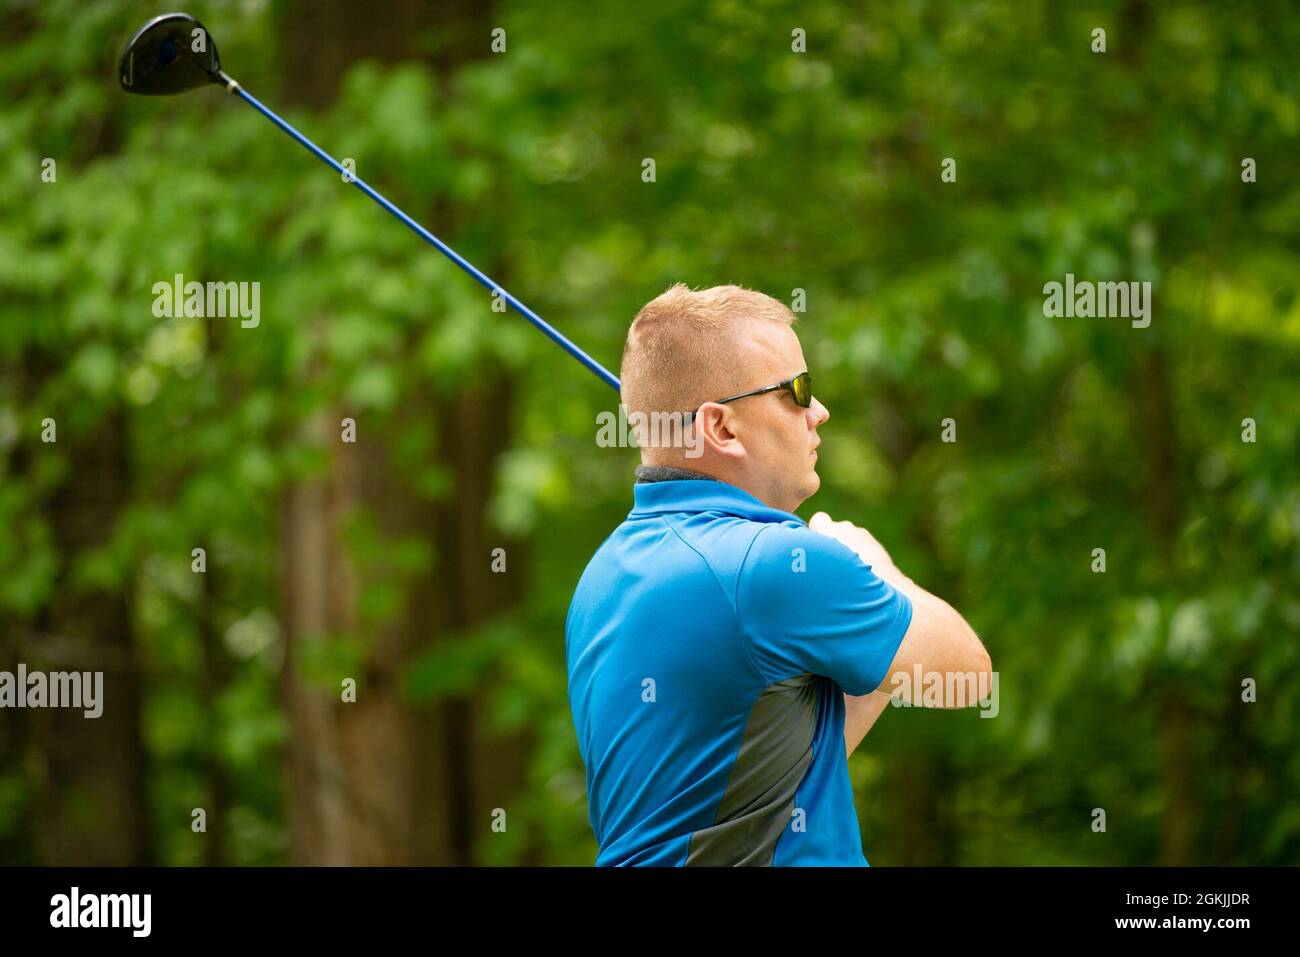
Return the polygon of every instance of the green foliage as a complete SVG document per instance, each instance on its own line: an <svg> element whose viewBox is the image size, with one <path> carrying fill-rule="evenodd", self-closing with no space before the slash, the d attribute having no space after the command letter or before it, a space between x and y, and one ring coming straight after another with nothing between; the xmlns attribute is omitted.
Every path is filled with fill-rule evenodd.
<svg viewBox="0 0 1300 957"><path fill-rule="evenodd" d="M822 492L806 506L869 526L911 576L961 608L983 637L1002 679L999 717L888 710L851 763L871 862L1136 864L1159 859L1163 821L1184 798L1194 806L1193 859L1216 863L1293 863L1300 854L1300 598L1300 389L1300 188L1295 177L1300 23L1265 6L1008 3L665 2L614 14L560 0L501 7L511 52L465 64L445 87L420 63L354 65L327 113L287 115L476 264L505 264L509 289L612 368L636 308L673 282L746 284L785 300L807 290L798 329L830 421L823 429ZM590 864L595 852L565 690L563 626L569 595L590 554L628 510L635 451L595 447L596 415L616 398L515 316L490 312L484 292L233 100L205 91L177 101L121 97L110 80L117 44L152 5L49 0L23 7L0 60L0 621L32 622L66 568L78 587L131 592L146 690L145 731L160 859L196 864L187 812L204 801L205 765L221 766L235 791L226 843L232 862L278 863L286 848L277 546L279 498L289 484L325 473L328 446L301 426L338 399L380 422L417 409L393 453L410 488L444 503L454 488L436 429L415 404L504 369L511 382L510 447L497 458L488 520L525 543L529 561L511 566L520 605L487 628L441 636L410 658L403 694L416 707L481 690L498 730L527 734L534 749L508 839L479 841L479 861ZM337 674L360 675L370 635L399 609L413 583L440 570L428 546L352 516L343 537L367 574L354 633L304 642L303 674L337 689ZM92 435L114 414L125 419L133 486L110 541L78 554L60 554L39 506L66 477L65 444ZM1153 281L1153 324L1043 317L1042 285L1070 273ZM262 325L154 317L152 285L174 276L262 282ZM276 21L254 6L208 3L192 11L216 25L231 70L274 103ZM21 769L0 765L0 841L13 838L28 799ZM1172 778L1166 752L1171 699L1186 700L1189 776ZM229 672L215 691L205 685L204 620L216 620ZM206 543L220 598L210 609L188 566L194 542ZM59 446L39 442L44 417L58 419ZM1093 807L1109 809L1108 834L1088 830ZM1108 29L1109 53L1089 51L1093 27ZM934 832L918 843L907 825L919 813ZM807 29L808 53L790 52L792 28ZM1244 156L1258 161L1258 183L1239 181ZM1245 677L1258 681L1259 703L1239 702ZM57 183L40 181L42 158L58 159ZM940 182L943 158L957 158L957 182ZM957 421L958 442L940 442L942 419ZM657 160L657 183L641 182L643 158ZM1089 568L1095 547L1108 551L1104 576ZM1255 444L1240 441L1245 417L1259 425Z"/></svg>

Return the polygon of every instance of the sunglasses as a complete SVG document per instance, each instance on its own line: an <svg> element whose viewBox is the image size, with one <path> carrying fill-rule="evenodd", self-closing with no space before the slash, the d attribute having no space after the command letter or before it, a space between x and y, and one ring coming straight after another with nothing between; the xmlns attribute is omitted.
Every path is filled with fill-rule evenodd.
<svg viewBox="0 0 1300 957"><path fill-rule="evenodd" d="M789 391L792 395L797 405L803 408L810 407L812 399L812 387L810 374L806 371L794 377L777 384L718 400L719 404L729 403L747 397L760 395L780 390ZM686 413L685 423L690 423L698 410Z"/></svg>

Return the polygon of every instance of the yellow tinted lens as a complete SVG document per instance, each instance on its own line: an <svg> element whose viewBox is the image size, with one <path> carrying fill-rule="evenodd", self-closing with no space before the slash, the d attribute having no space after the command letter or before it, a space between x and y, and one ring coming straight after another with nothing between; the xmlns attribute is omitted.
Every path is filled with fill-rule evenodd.
<svg viewBox="0 0 1300 957"><path fill-rule="evenodd" d="M810 407L812 395L811 388L811 376L807 373L803 373L795 378L792 383L794 398L798 405L805 408Z"/></svg>

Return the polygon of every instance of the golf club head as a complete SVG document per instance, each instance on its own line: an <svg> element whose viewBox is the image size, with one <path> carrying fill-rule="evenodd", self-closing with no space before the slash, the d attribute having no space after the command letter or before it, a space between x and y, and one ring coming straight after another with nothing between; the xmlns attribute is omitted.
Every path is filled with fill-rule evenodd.
<svg viewBox="0 0 1300 957"><path fill-rule="evenodd" d="M119 67L119 83L126 92L145 95L173 95L211 83L225 83L229 80L221 70L215 43L209 33L197 19L185 13L172 13L159 16L145 24L132 38L123 51Z"/></svg>

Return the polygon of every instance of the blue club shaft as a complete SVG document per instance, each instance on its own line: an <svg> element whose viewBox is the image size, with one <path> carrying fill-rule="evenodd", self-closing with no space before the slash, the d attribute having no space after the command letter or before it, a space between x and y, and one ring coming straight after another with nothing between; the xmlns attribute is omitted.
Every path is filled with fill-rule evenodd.
<svg viewBox="0 0 1300 957"><path fill-rule="evenodd" d="M417 222L360 178L345 170L340 163L241 87L236 86L233 92L260 112L308 150L336 171L352 180L353 184L424 240L442 253L491 292L499 294L511 307L603 381L617 391L620 387L620 380L565 336Z"/></svg>

